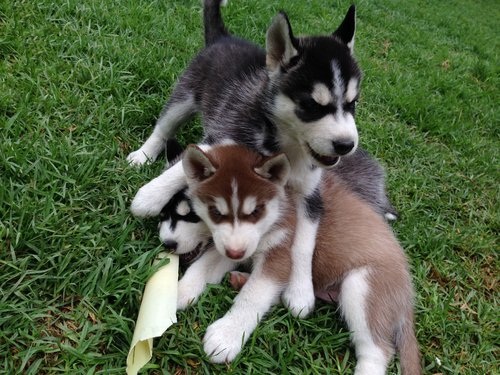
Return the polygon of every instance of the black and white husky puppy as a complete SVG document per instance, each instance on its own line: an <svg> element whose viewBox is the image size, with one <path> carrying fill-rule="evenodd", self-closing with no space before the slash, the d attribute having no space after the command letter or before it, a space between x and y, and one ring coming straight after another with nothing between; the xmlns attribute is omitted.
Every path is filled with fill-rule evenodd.
<svg viewBox="0 0 500 375"><path fill-rule="evenodd" d="M354 153L358 145L358 136L354 115L361 78L360 70L353 56L355 25L355 7L351 7L337 30L328 36L295 37L285 12L277 15L268 30L266 40L266 50L229 34L224 25L220 12L220 0L204 0L204 15L206 47L197 55L181 77L159 118L152 134L140 149L130 154L127 158L131 164L142 164L157 157L164 147L164 140L172 137L177 128L196 112L201 113L204 130L203 143L208 146L227 142L243 144L265 156L284 151L290 162L291 171L288 183L294 192L297 205L297 223L291 255L293 265L284 300L294 315L305 316L314 308L314 299L311 264L317 229L323 206L318 186L324 169L337 165L340 158ZM140 189L132 202L131 210L138 217L157 216L172 196L187 185L182 165L178 163Z"/></svg>

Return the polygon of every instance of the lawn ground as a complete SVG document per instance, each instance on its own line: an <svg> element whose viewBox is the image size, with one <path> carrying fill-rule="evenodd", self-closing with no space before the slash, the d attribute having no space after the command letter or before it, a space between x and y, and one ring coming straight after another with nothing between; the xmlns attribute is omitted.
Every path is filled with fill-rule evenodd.
<svg viewBox="0 0 500 375"><path fill-rule="evenodd" d="M123 373L143 287L152 271L150 264L160 249L155 220L134 220L127 208L138 187L162 171L162 162L138 170L128 166L124 157L146 139L177 77L203 43L200 0L129 0L125 2L77 0L2 1L0 7L0 365L7 374L60 374ZM356 53L365 75L357 120L362 144L387 168L389 195L402 216L393 226L409 257L416 290L416 328L426 374L499 374L498 274L500 117L499 70L500 3L494 1L436 0L413 2L359 0ZM215 374L223 372L234 374L352 374L355 356L349 345L348 335L333 306L321 305L309 319L296 320L282 307L275 308L257 329L236 361L229 365L211 365L203 355L201 339L207 326L227 310L234 295L226 283L211 287L196 306L178 314L179 322L155 343L154 357L147 369L150 374ZM227 24L236 33L263 46L266 27L279 9L287 10L296 34L330 33L335 29L350 4L345 1L296 1L232 0L224 11ZM178 136L183 143L195 142L202 133L197 119ZM399 374L397 361L391 366L390 374Z"/></svg>

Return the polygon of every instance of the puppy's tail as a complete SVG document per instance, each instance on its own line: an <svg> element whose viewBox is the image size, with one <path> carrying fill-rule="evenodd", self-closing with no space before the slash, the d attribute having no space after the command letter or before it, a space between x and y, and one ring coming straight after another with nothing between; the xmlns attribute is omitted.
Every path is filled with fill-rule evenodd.
<svg viewBox="0 0 500 375"><path fill-rule="evenodd" d="M413 316L409 316L399 328L396 334L396 346L399 352L400 362L403 375L421 375L422 371L420 360L420 353L417 340L416 340L413 323Z"/></svg>
<svg viewBox="0 0 500 375"><path fill-rule="evenodd" d="M225 27L221 14L220 9L221 5L224 6L227 4L227 0L204 0L204 19L205 41L205 45L208 46L214 43L218 39L223 36L226 36L230 34Z"/></svg>

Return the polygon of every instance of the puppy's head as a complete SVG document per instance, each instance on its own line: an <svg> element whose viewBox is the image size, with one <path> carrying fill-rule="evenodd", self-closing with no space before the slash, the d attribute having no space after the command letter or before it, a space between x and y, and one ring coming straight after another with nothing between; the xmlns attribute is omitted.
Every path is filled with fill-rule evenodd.
<svg viewBox="0 0 500 375"><path fill-rule="evenodd" d="M158 227L160 240L166 248L173 251L180 256L180 263L184 268L196 260L212 243L210 233L204 223L194 211L190 201L186 194L187 188L185 188L175 194L172 198L162 209L159 216L160 221ZM183 147L178 142L173 139L168 139L166 147L167 164L171 165L178 161L183 151Z"/></svg>
<svg viewBox="0 0 500 375"><path fill-rule="evenodd" d="M288 19L285 13L278 14L267 32L266 49L266 63L270 78L277 92L270 109L278 125L287 127L283 132L298 140L313 163L321 167L330 167L336 164L341 156L352 153L358 145L358 134L354 118L355 107L359 94L361 73L353 54L355 26L355 9L353 5L337 30L330 35L309 37L295 37Z"/></svg>
<svg viewBox="0 0 500 375"><path fill-rule="evenodd" d="M242 261L252 256L259 247L261 241L280 217L280 210L285 194L284 187L288 179L290 167L288 160L283 154L270 157L264 157L242 146L234 145L217 146L206 152L194 145L188 147L183 157L183 165L189 188L188 196L192 199L194 210L208 226L216 248L219 253L235 261Z"/></svg>
<svg viewBox="0 0 500 375"><path fill-rule="evenodd" d="M190 201L186 195L186 188L174 195L172 199L164 206L160 214L159 231L159 237L165 247L175 253L180 255L180 260L182 265L188 265L196 260L211 244L211 237L207 227L193 209Z"/></svg>

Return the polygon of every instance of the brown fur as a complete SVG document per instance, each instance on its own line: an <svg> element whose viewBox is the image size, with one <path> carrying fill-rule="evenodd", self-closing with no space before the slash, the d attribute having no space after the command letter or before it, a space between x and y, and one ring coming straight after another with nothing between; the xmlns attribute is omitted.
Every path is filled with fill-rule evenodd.
<svg viewBox="0 0 500 375"><path fill-rule="evenodd" d="M271 199L277 194L277 189L275 185L268 180L258 175L254 170L263 164L268 159L245 148L234 145L228 145L215 148L206 154L217 170L216 174L199 185L193 193L205 203L211 204L213 200L213 192L216 191L218 195L224 197L229 207L231 207L232 189L232 180L243 181L238 184L238 197L241 202L248 196L255 196L264 201ZM255 222L259 217L248 217L242 213L240 208L237 219ZM232 222L235 219L230 212L224 220ZM235 154L235 158L230 156Z"/></svg>
<svg viewBox="0 0 500 375"><path fill-rule="evenodd" d="M406 258L391 229L382 217L367 204L346 188L342 183L335 181L331 174L323 174L322 193L325 209L318 232L313 260L313 280L316 294L324 294L325 291L336 297L342 290L342 281L349 272L359 268L368 267L370 271L368 281L370 288L366 316L370 319L368 323L375 343L381 347L388 356L392 356L396 348L400 352L401 364L405 375L417 375L421 373L419 350L413 327L413 290ZM282 248L268 254L264 268L265 273L281 282L287 281L291 266L289 254Z"/></svg>
<svg viewBox="0 0 500 375"><path fill-rule="evenodd" d="M417 375L421 373L419 351L413 328L413 289L405 255L391 229L380 214L376 213L371 207L329 174L323 174L321 189L324 207L316 240L316 246L313 258L313 283L317 296L334 298L347 296L355 291L342 288L344 281L351 271L363 269L368 270L366 281L368 285L365 314L372 339L389 359L398 350L404 375ZM232 192L231 187L233 179L237 181L239 202L244 201L245 197L254 196L259 201L265 202L284 191L270 180L254 172L268 160L240 146L215 147L207 154L212 165L216 167L216 173L205 178L195 189L194 194L203 201L209 203L215 193L225 198L230 207ZM291 196L284 196L282 202L282 214L267 233L279 228L286 228L289 235L274 248L267 249L261 274L285 286L288 282L291 271L291 257L290 253L296 221L295 202ZM236 273L230 278L234 286L241 287L246 281ZM206 171L195 165L190 173L206 176ZM345 312L341 304L340 311ZM274 171L270 174L280 175Z"/></svg>

